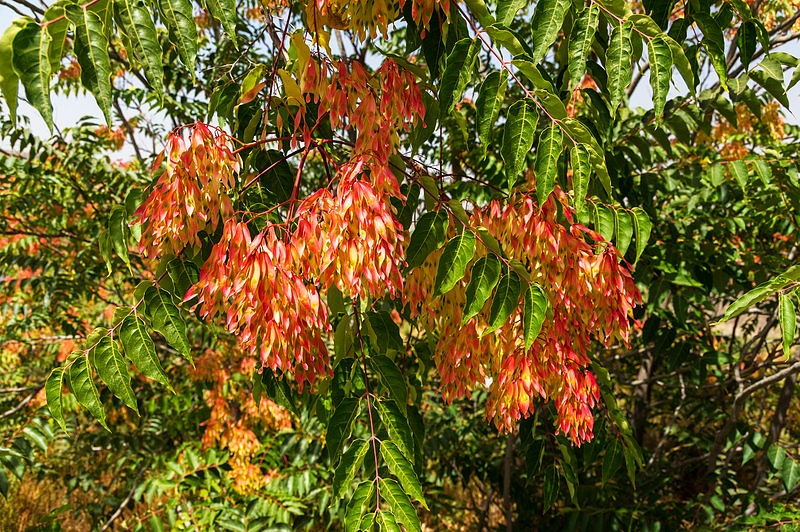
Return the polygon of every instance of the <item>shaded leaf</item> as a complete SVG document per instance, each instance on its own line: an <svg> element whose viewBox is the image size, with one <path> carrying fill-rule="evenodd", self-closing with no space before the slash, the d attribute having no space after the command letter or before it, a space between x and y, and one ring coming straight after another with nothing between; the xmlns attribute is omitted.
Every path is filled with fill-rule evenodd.
<svg viewBox="0 0 800 532"><path fill-rule="evenodd" d="M355 398L344 398L335 408L329 420L326 433L326 445L328 449L328 455L333 462L338 458L342 451L343 446L350 434L353 422L358 414L360 403L359 399Z"/></svg>
<svg viewBox="0 0 800 532"><path fill-rule="evenodd" d="M470 281L466 290L466 301L462 321L462 325L480 312L484 305L491 295L500 278L501 266L503 265L494 253L490 253L476 261L472 269Z"/></svg>
<svg viewBox="0 0 800 532"><path fill-rule="evenodd" d="M439 94L440 109L446 115L450 114L455 106L460 100L464 90L471 79L477 54L481 47L481 41L477 39L463 38L456 43L446 60L446 66L442 76Z"/></svg>
<svg viewBox="0 0 800 532"><path fill-rule="evenodd" d="M520 279L516 272L508 268L506 272L499 281L493 299L491 307L489 320L487 329L482 332L482 336L490 333L503 326L510 316L518 307L520 292Z"/></svg>
<svg viewBox="0 0 800 532"><path fill-rule="evenodd" d="M422 265L429 254L440 248L445 243L449 219L447 213L443 211L427 212L420 217L412 234L410 240L406 253L406 261L409 269Z"/></svg>
<svg viewBox="0 0 800 532"><path fill-rule="evenodd" d="M741 188L746 192L747 183L748 179L749 171L745 162L741 160L737 160L729 162L729 167L731 174L735 179Z"/></svg>
<svg viewBox="0 0 800 532"><path fill-rule="evenodd" d="M639 259L644 250L650 235L652 224L645 211L638 207L631 210L633 216L635 236L636 238L636 256L634 262L635 264Z"/></svg>
<svg viewBox="0 0 800 532"><path fill-rule="evenodd" d="M381 355L370 357L370 363L379 376L382 383L388 389L390 398L393 399L401 411L405 411L408 398L408 392L406 382L400 370L391 358Z"/></svg>
<svg viewBox="0 0 800 532"><path fill-rule="evenodd" d="M781 468L781 479L783 482L787 492L790 493L797 485L800 480L800 463L791 458L787 458L784 462Z"/></svg>
<svg viewBox="0 0 800 532"><path fill-rule="evenodd" d="M610 445L606 449L603 460L602 473L602 484L605 485L609 479L613 477L620 467L623 460L623 449L621 444L618 439L613 439Z"/></svg>

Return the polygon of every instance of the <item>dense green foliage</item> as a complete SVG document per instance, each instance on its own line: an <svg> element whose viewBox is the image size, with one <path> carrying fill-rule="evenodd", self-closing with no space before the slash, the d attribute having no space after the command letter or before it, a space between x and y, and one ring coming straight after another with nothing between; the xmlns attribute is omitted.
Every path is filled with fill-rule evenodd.
<svg viewBox="0 0 800 532"><path fill-rule="evenodd" d="M795 339L800 128L784 123L788 87L800 80L799 61L780 47L797 42L798 8L792 1L466 1L292 3L167 0L154 2L58 0L46 9L20 3L23 14L0 38L0 87L3 97L0 209L0 451L0 528L160 530L401 529L652 530L787 527L800 522L797 397L800 356ZM253 263L237 260L236 235L223 223L232 220L267 242L297 243L351 260L321 274L306 264L293 282L241 279ZM357 163L370 181L358 214L388 222L365 228L337 252L302 231L304 222L335 225L330 212L308 208L308 198L340 199ZM104 115L61 130L53 121L51 98L85 91L93 96ZM277 310L298 318L313 348L288 334L268 350L265 330L249 328ZM235 184L204 196L170 188L206 173ZM16 105L22 94L54 132L46 141L31 134ZM304 285L326 313L319 324L302 312L315 306L281 300ZM598 402L566 393L578 378L597 382ZM634 284L643 298L630 315L623 305ZM554 357L573 344L580 363ZM542 233L524 232L531 218Z"/></svg>

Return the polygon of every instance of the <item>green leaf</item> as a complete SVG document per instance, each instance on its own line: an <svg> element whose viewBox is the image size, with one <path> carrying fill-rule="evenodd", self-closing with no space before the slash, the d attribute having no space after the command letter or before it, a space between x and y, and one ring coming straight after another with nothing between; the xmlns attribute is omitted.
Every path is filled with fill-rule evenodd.
<svg viewBox="0 0 800 532"><path fill-rule="evenodd" d="M777 445L771 444L767 451L767 456L770 463L773 469L777 471L781 469L783 465L786 458L786 454L785 450Z"/></svg>
<svg viewBox="0 0 800 532"><path fill-rule="evenodd" d="M601 148L597 140L594 136L584 124L578 120L571 118L565 118L561 123L566 129L566 133L575 141L586 146L592 166L604 189L610 197L612 194L611 183L604 156L605 151Z"/></svg>
<svg viewBox="0 0 800 532"><path fill-rule="evenodd" d="M360 468L369 449L370 445L366 440L360 439L354 441L343 455L335 471L333 481L333 500L340 500L346 493L354 479L356 473Z"/></svg>
<svg viewBox="0 0 800 532"><path fill-rule="evenodd" d="M742 23L737 30L737 46L739 47L741 60L745 68L748 69L756 50L756 33L755 24L749 20Z"/></svg>
<svg viewBox="0 0 800 532"><path fill-rule="evenodd" d="M382 498L390 507L397 521L403 525L408 532L421 532L421 524L416 512L409 497L400 485L393 479L380 478L380 489Z"/></svg>
<svg viewBox="0 0 800 532"><path fill-rule="evenodd" d="M120 205L116 205L112 208L108 223L108 236L115 252L123 261L128 266L129 272L131 267L128 251L128 240L130 236L130 229L128 225L126 212L124 207Z"/></svg>
<svg viewBox="0 0 800 532"><path fill-rule="evenodd" d="M632 22L626 22L614 28L606 53L606 68L608 75L608 88L610 96L611 110L614 115L632 79L632 46L631 35L633 26Z"/></svg>
<svg viewBox="0 0 800 532"><path fill-rule="evenodd" d="M516 102L509 108L506 122L504 126L504 134L501 149L501 153L505 166L505 171L510 191L526 167L526 158L531 149L538 119L538 113L528 100L524 99Z"/></svg>
<svg viewBox="0 0 800 532"><path fill-rule="evenodd" d="M595 212L596 216L595 227L597 231L605 240L610 242L613 238L615 231L615 218L613 210L604 204L595 204Z"/></svg>
<svg viewBox="0 0 800 532"><path fill-rule="evenodd" d="M151 17L149 9L140 0L113 0L115 19L130 59L135 58L143 66L146 77L152 88L160 95L164 92L163 81L162 52L155 26Z"/></svg>
<svg viewBox="0 0 800 532"><path fill-rule="evenodd" d="M652 225L650 220L645 211L637 207L631 210L633 217L636 242L636 255L634 263L638 262L639 259L644 250L650 235Z"/></svg>
<svg viewBox="0 0 800 532"><path fill-rule="evenodd" d="M110 109L112 104L110 75L111 69L108 51L109 42L104 30L103 23L97 14L91 11L75 5L66 5L66 15L70 22L75 25L75 34L74 51L81 69L81 80L83 84L94 96L108 124L111 124Z"/></svg>
<svg viewBox="0 0 800 532"><path fill-rule="evenodd" d="M388 390L390 398L393 399L400 409L405 412L408 396L408 392L406 382L400 370L391 358L381 355L370 357L370 363L379 376L382 383Z"/></svg>
<svg viewBox="0 0 800 532"><path fill-rule="evenodd" d="M530 349L538 335L545 320L549 303L549 299L539 284L530 284L524 295L523 327L524 337L524 348L526 352Z"/></svg>
<svg viewBox="0 0 800 532"><path fill-rule="evenodd" d="M422 215L418 221L410 239L406 254L407 267L411 269L423 264L429 255L434 251L439 249L444 244L449 223L449 218L447 214L444 210L433 212L428 212Z"/></svg>
<svg viewBox="0 0 800 532"><path fill-rule="evenodd" d="M602 484L605 485L608 481L617 472L623 461L623 449L621 443L615 438L607 448L603 459L602 472Z"/></svg>
<svg viewBox="0 0 800 532"><path fill-rule="evenodd" d="M174 392L156 354L153 342L147 330L145 323L139 317L132 313L124 319L119 328L119 336L125 353L143 375L162 384Z"/></svg>
<svg viewBox="0 0 800 532"><path fill-rule="evenodd" d="M128 365L116 341L106 336L91 350L89 354L99 377L108 387L111 392L138 414L138 410L134 393L130 383L130 375L128 371Z"/></svg>
<svg viewBox="0 0 800 532"><path fill-rule="evenodd" d="M735 179L744 192L746 192L748 179L749 171L745 162L741 160L737 160L729 163L729 167L731 174Z"/></svg>
<svg viewBox="0 0 800 532"><path fill-rule="evenodd" d="M533 84L534 88L543 90L554 94L554 88L551 82L547 80L537 66L531 59L529 56L522 55L516 57L512 60L512 64L518 69L521 74Z"/></svg>
<svg viewBox="0 0 800 532"><path fill-rule="evenodd" d="M653 92L654 106L657 122L659 124L663 114L670 86L673 62L671 49L665 39L661 35L647 41L648 54L650 63L650 81Z"/></svg>
<svg viewBox="0 0 800 532"><path fill-rule="evenodd" d="M168 39L175 47L183 63L194 78L195 72L195 59L197 52L197 29L194 21L191 2L187 0L159 0L158 5L161 17L168 29Z"/></svg>
<svg viewBox="0 0 800 532"><path fill-rule="evenodd" d="M531 23L533 49L532 52L532 59L534 63L540 62L546 55L551 46L555 41L562 26L566 14L571 3L571 0L540 0L535 7Z"/></svg>
<svg viewBox="0 0 800 532"><path fill-rule="evenodd" d="M14 20L11 25L5 31L0 39L0 89L8 107L13 126L16 122L16 112L18 104L19 76L14 69L13 63L14 47L13 45L14 39L19 31L28 24L28 18Z"/></svg>
<svg viewBox="0 0 800 532"><path fill-rule="evenodd" d="M477 39L464 38L457 42L446 60L446 66L442 76L439 95L440 108L445 115L449 115L460 100L464 90L471 79L478 53L481 47L481 41Z"/></svg>
<svg viewBox="0 0 800 532"><path fill-rule="evenodd" d="M230 38L234 47L238 49L236 29L236 21L237 17L236 0L204 0L212 16L222 24L223 28Z"/></svg>
<svg viewBox="0 0 800 532"><path fill-rule="evenodd" d="M704 47L719 78L723 88L727 88L727 64L725 56L725 41L722 30L716 20L710 15L703 13L697 13L692 16L698 24L703 34L702 46Z"/></svg>
<svg viewBox="0 0 800 532"><path fill-rule="evenodd" d="M173 303L168 293L155 287L149 287L145 294L145 302L147 315L154 330L162 334L168 343L191 362L191 347L186 335L186 325L178 310Z"/></svg>
<svg viewBox="0 0 800 532"><path fill-rule="evenodd" d="M381 420L386 428L391 439L397 446L406 458L410 461L414 459L414 445L413 434L406 418L397 406L394 401L380 401L372 403L375 407Z"/></svg>
<svg viewBox="0 0 800 532"><path fill-rule="evenodd" d="M764 185L767 186L770 184L772 177L772 167L764 160L759 158L748 161L753 164L753 167L756 173Z"/></svg>
<svg viewBox="0 0 800 532"><path fill-rule="evenodd" d="M51 38L48 54L50 62L50 71L54 73L59 70L63 54L64 46L69 25L69 21L66 19L65 10L68 0L58 0L47 8L42 18L42 24Z"/></svg>
<svg viewBox="0 0 800 532"><path fill-rule="evenodd" d="M380 448L381 455L387 465L390 472L399 480L400 484L405 492L418 501L427 509L428 507L425 501L421 485L414 471L411 462L407 459L394 442L390 441L382 441Z"/></svg>
<svg viewBox="0 0 800 532"><path fill-rule="evenodd" d="M491 307L488 328L482 332L482 336L490 333L503 326L510 316L518 308L521 285L519 275L509 268L499 281L493 299Z"/></svg>
<svg viewBox="0 0 800 532"><path fill-rule="evenodd" d="M392 350L400 352L405 352L405 347L403 341L400 335L398 326L392 319L388 311L379 311L377 312L369 312L367 316L368 325L374 335L374 339L370 333L370 338L379 353L384 354Z"/></svg>
<svg viewBox="0 0 800 532"><path fill-rule="evenodd" d="M528 0L500 0L497 2L496 17L496 21L506 26L509 26L520 9L525 8L528 4Z"/></svg>
<svg viewBox="0 0 800 532"><path fill-rule="evenodd" d="M760 285L741 296L733 303L728 308L721 319L716 323L722 323L737 316L752 306L764 300L790 285L800 280L800 264L796 264L791 267L784 273Z"/></svg>
<svg viewBox="0 0 800 532"><path fill-rule="evenodd" d="M558 497L559 492L560 476L554 464L550 464L545 469L544 476L543 499L543 508L546 511L552 507Z"/></svg>
<svg viewBox="0 0 800 532"><path fill-rule="evenodd" d="M366 481L358 485L353 496L347 506L345 517L345 530L348 532L357 532L363 516L365 515L371 506L371 502L375 492L375 485L374 481Z"/></svg>
<svg viewBox="0 0 800 532"><path fill-rule="evenodd" d="M485 27L485 30L495 45L499 45L507 50L513 55L525 54L530 55L530 49L523 37L519 35L516 31L512 30L504 25L500 23Z"/></svg>
<svg viewBox="0 0 800 532"><path fill-rule="evenodd" d="M76 358L69 368L69 384L72 391L75 395L78 402L88 410L101 424L108 431L104 409L97 390L92 378L92 373L88 357L84 355Z"/></svg>
<svg viewBox="0 0 800 532"><path fill-rule="evenodd" d="M624 257L632 240L634 231L631 215L627 210L621 209L615 209L616 221L616 232L617 236L616 241L616 246L620 254L620 258Z"/></svg>
<svg viewBox="0 0 800 532"><path fill-rule="evenodd" d="M462 321L462 325L480 312L492 293L500 278L501 267L502 265L499 259L493 253L489 253L484 257L477 260L472 268L470 281L467 287L465 296L466 300Z"/></svg>
<svg viewBox="0 0 800 532"><path fill-rule="evenodd" d="M536 189L539 206L543 205L555 187L555 180L558 168L558 161L563 150L563 134L560 126L554 123L547 128L542 135L537 148L535 167Z"/></svg>
<svg viewBox="0 0 800 532"><path fill-rule="evenodd" d="M26 98L31 105L39 112L50 130L53 128L52 107L50 96L50 84L52 75L50 69L49 48L51 40L49 33L41 31L40 25L34 21L30 21L15 34L13 41L13 66L25 90Z"/></svg>
<svg viewBox="0 0 800 532"><path fill-rule="evenodd" d="M188 260L183 260L177 257L170 260L167 264L167 270L169 278L172 282L172 287L174 295L183 300L190 287L199 281L199 272L196 265L192 262Z"/></svg>
<svg viewBox="0 0 800 532"><path fill-rule="evenodd" d="M487 149L491 144L491 134L492 128L498 119L500 110L503 104L507 86L508 72L504 70L502 71L492 71L485 79L479 90L478 97L476 103L476 108L478 127L478 134L481 144L482 153L485 158Z"/></svg>
<svg viewBox="0 0 800 532"><path fill-rule="evenodd" d="M57 367L52 370L45 384L45 393L48 407L54 420L57 422L65 433L67 430L63 413L62 394L65 376L63 367Z"/></svg>
<svg viewBox="0 0 800 532"><path fill-rule="evenodd" d="M774 98L779 101L782 105L788 109L791 105L782 82L771 77L763 70L754 70L750 72L750 77L760 85Z"/></svg>
<svg viewBox="0 0 800 532"><path fill-rule="evenodd" d="M797 485L800 480L800 463L799 463L791 458L787 458L784 462L781 468L781 479L783 482L787 492L790 493Z"/></svg>
<svg viewBox="0 0 800 532"><path fill-rule="evenodd" d="M575 144L570 151L570 161L572 169L573 202L575 210L579 213L582 212L585 205L585 200L588 190L588 185L591 173L591 163L589 151L586 145L582 144Z"/></svg>
<svg viewBox="0 0 800 532"><path fill-rule="evenodd" d="M358 414L360 403L359 399L349 397L343 399L335 408L329 420L326 435L326 444L331 461L335 461L341 453L343 446L350 434L353 422Z"/></svg>
<svg viewBox="0 0 800 532"><path fill-rule="evenodd" d="M600 8L596 3L590 3L590 5L581 10L572 28L569 39L569 79L572 87L576 87L583 77L585 73L587 64L587 60L598 24Z"/></svg>
<svg viewBox="0 0 800 532"><path fill-rule="evenodd" d="M778 307L779 320L782 336L782 344L784 355L788 358L790 354L791 345L794 339L796 331L796 310L790 294L779 292L778 297L779 304Z"/></svg>
<svg viewBox="0 0 800 532"><path fill-rule="evenodd" d="M445 247L438 265L434 288L434 295L441 295L452 290L455 286L464 276L466 269L474 254L475 248L475 234L465 227L461 232L452 238Z"/></svg>
<svg viewBox="0 0 800 532"><path fill-rule="evenodd" d="M380 511L376 513L376 522L380 527L381 532L403 532L399 525L393 513L385 511Z"/></svg>

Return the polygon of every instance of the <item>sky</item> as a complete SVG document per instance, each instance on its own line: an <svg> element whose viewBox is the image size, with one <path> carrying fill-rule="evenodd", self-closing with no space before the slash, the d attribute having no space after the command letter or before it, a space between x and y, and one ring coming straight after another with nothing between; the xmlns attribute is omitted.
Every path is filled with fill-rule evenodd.
<svg viewBox="0 0 800 532"><path fill-rule="evenodd" d="M99 108L91 95L85 94L66 96L60 94L53 95L54 123L58 129L73 125L84 117L91 117L98 123L102 123L103 119ZM30 120L30 128L36 134L45 137L49 136L45 123L36 111L31 108L25 101L19 101L18 114ZM647 79L643 79L631 100L631 104L634 108L638 106L648 109L652 107L652 94ZM788 92L791 107L796 113L785 110L787 123L800 124L800 82ZM18 15L7 7L0 5L0 32L4 31ZM673 86L670 97L686 92L686 88L676 71L673 77ZM800 43L795 42L790 46L781 48L796 57L800 56ZM792 71L786 72L786 81L790 79ZM21 88L20 93L25 93Z"/></svg>

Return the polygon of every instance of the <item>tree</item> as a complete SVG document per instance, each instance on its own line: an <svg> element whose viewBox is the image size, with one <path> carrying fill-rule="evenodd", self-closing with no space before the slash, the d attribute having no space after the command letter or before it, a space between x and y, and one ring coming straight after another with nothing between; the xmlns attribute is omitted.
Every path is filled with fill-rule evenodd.
<svg viewBox="0 0 800 532"><path fill-rule="evenodd" d="M0 86L13 124L19 89L53 129L51 91L80 86L95 96L107 125L75 128L50 145L9 127L9 187L3 194L7 341L18 345L51 336L60 354L20 363L19 389L43 390L50 416L20 417L9 433L13 444L0 459L19 478L27 467L41 467L30 443L46 451L57 434L85 434L76 445L103 442L106 459L136 459L122 469L128 480L107 485L116 506L87 517L108 528L123 515L129 528L164 520L172 527L301 526L419 530L430 509L443 514L447 498L433 490L455 472L464 489L500 484L505 523L529 529L546 517L574 527L725 522L734 518L767 524L775 503L796 489L800 466L780 443L798 364L780 367L776 345L793 357L795 275L789 272L722 315L732 296L792 265L797 161L777 106L787 106L785 71L800 80L797 58L775 48L793 40L797 17L791 3L566 1L514 2L316 2L308 4L164 1L135 3L119 1L57 2L13 23L0 40ZM778 318L730 332L709 325L779 292ZM502 441L471 417L457 422L444 406L467 398L504 434ZM751 396L783 380L767 436ZM128 141L137 156L131 165L112 165L96 150ZM436 431L455 429L484 438L461 454ZM118 452L118 444L144 430L162 441ZM475 505L476 527L485 527L493 488L478 488L487 502ZM683 484L693 475L703 477L693 494L664 486L671 477ZM643 80L649 80L652 110L634 106ZM726 417L708 420L711 401L730 409ZM87 411L110 433L74 421ZM460 466L479 455L503 467ZM166 146L150 158L142 141L156 139ZM677 459L689 438L704 452ZM673 500L692 501L690 512L674 513ZM170 119L172 131L149 125L156 116ZM512 489L512 481L542 486L528 493ZM782 480L784 494L766 481L772 472ZM279 445L301 449L294 464ZM524 473L512 475L522 455L527 457ZM754 482L746 466L758 455ZM678 392L655 384L675 379ZM619 499L636 485L635 499ZM780 324L780 343L769 335ZM730 468L740 452L742 468Z"/></svg>

